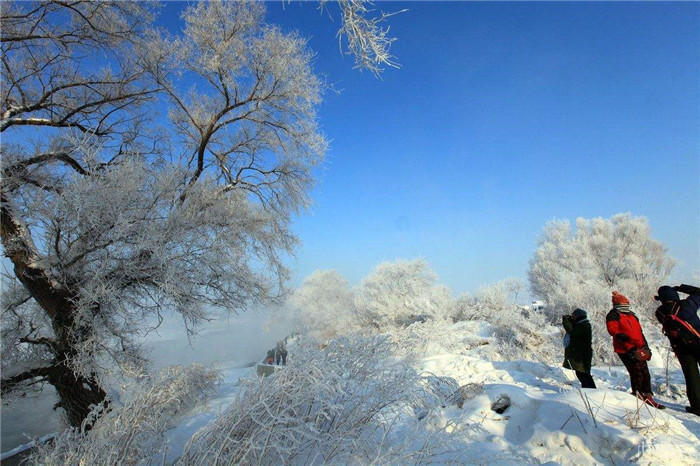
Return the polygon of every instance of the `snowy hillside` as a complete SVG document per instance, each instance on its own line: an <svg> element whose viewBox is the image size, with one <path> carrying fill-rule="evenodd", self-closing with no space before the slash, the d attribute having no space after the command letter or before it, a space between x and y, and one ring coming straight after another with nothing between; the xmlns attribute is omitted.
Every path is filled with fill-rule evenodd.
<svg viewBox="0 0 700 466"><path fill-rule="evenodd" d="M506 461L519 455L529 463L555 462L561 464L623 464L631 462L644 464L651 463L697 464L697 456L700 449L700 418L686 413L678 403L660 394L659 398L672 409L658 411L641 404L627 392L629 379L623 367L594 368L593 375L599 388L595 390L582 389L571 371L537 362L521 361L500 362L491 360L489 345L470 351L439 353L439 349L419 360L419 369L453 377L461 384L484 383L484 392L466 402L461 410L454 407L441 411L444 424L453 423L455 436L470 443L463 459L482 463L485 450ZM500 416L489 409L489 405L502 394L509 395L513 405ZM450 330L463 336L470 326L456 324ZM662 379L662 367L652 368L653 378ZM676 372L673 381L682 383L682 374Z"/></svg>
<svg viewBox="0 0 700 466"><path fill-rule="evenodd" d="M537 463L570 464L697 464L697 453L700 449L700 418L683 411L682 373L672 370L670 387L664 387L663 351L658 349L651 365L652 382L659 399L670 408L661 412L640 404L629 392L629 380L623 367L594 367L593 374L599 390L581 390L572 372L550 364L525 360L503 361L491 326L482 320L455 323L433 322L414 325L390 335L333 341L323 350L311 350L303 343L290 345L290 364L270 378L258 379L254 369L219 365L222 381L205 404L176 417L176 424L168 430L149 461L188 464L226 464L237 458L306 464L310 461L334 463L417 463L532 464ZM512 404L501 415L491 410L492 402L507 394ZM295 409L308 407L308 419L291 416ZM338 414L360 423L331 421ZM358 342L368 350L365 354L356 353ZM233 441L236 432L246 432L247 437ZM240 429L247 422L257 426ZM334 441L336 450L327 448Z"/></svg>

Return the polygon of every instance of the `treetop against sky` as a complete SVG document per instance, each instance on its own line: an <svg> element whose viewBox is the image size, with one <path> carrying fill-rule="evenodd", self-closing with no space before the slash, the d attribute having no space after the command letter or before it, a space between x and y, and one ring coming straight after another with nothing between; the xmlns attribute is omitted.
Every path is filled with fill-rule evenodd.
<svg viewBox="0 0 700 466"><path fill-rule="evenodd" d="M316 54L314 67L328 85L319 110L319 124L331 143L324 163L316 169L311 209L296 218L293 227L303 242L290 263L295 286L315 269L336 269L355 284L381 261L423 256L455 292L468 291L510 275L523 277L545 222L555 218L608 217L621 211L648 217L653 234L678 261L676 276L692 277L700 268L700 168L699 125L700 5L693 3L597 3L377 2L376 7L388 12L409 10L389 18L390 35L397 38L392 48L401 69L387 69L378 80L370 72L353 70L353 57L340 54L334 37L340 24L339 13L331 3L321 12L313 2L266 2L267 19L286 31L297 30ZM182 28L183 2L167 2L156 22L175 34Z"/></svg>
<svg viewBox="0 0 700 466"><path fill-rule="evenodd" d="M390 18L391 35L398 38L391 48L402 68L386 70L380 78L352 69L352 57L339 55L336 42L327 40L337 30L339 19L333 9L320 14L313 3L267 3L267 18L287 29L298 29L316 53L315 68L338 93L327 91L318 116L331 144L324 164L316 170L318 182L312 194L313 207L294 223L302 242L294 267L296 283L316 269L335 269L355 283L378 263L399 258L424 257L455 292L467 291L507 276L523 276L545 223L554 218L609 217L621 211L648 217L653 236L678 260L675 275L690 278L700 270L700 78L700 5L696 3L627 3L379 2L376 7L386 11L409 10Z"/></svg>

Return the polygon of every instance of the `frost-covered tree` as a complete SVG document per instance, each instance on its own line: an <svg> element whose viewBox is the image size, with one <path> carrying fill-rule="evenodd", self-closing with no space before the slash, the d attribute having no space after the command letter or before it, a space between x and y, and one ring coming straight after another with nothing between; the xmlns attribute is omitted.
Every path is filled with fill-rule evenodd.
<svg viewBox="0 0 700 466"><path fill-rule="evenodd" d="M292 293L287 302L287 312L298 321L300 329L320 340L324 341L336 335L347 333L358 327L357 317L354 311L354 295L346 280L336 270L317 270L307 277L299 288Z"/></svg>
<svg viewBox="0 0 700 466"><path fill-rule="evenodd" d="M380 263L370 275L363 280L359 289L356 301L356 308L363 325L383 329L398 325L404 325L426 318L443 318L447 316L452 305L452 299L448 289L436 284L437 276L423 259L410 260L402 260Z"/></svg>
<svg viewBox="0 0 700 466"><path fill-rule="evenodd" d="M487 315L489 310L504 311L516 310L518 303L518 297L524 287L522 281L516 278L508 278L493 284L487 285L480 288L477 292L474 303L477 311L483 315ZM503 318L504 323L509 319Z"/></svg>
<svg viewBox="0 0 700 466"><path fill-rule="evenodd" d="M595 332L594 340L604 345L599 352L605 354L609 338L605 330L605 315L611 306L611 291L618 290L630 299L632 307L642 319L647 319L655 305L653 298L659 285L667 278L674 264L673 260L668 257L664 246L651 238L649 225L645 217L634 217L629 214L619 214L609 218L577 219L575 232L568 221L554 221L547 224L534 256L530 261L529 280L532 293L546 302L550 317L557 319L564 313L569 313L579 307L587 310Z"/></svg>
<svg viewBox="0 0 700 466"><path fill-rule="evenodd" d="M115 363L123 369L138 370L141 361L134 337L149 330L146 324L168 309L179 312L190 329L212 309L242 311L249 303L275 299L287 274L281 259L296 243L288 227L291 215L306 206L312 168L321 158L327 144L317 127L315 109L320 100L321 85L311 69L312 54L298 35L285 33L264 23L264 7L260 3L202 2L185 9L183 33L172 37L151 27L151 4L124 2L79 2L2 3L2 168L1 231L3 251L13 266L13 280L3 279L3 393L30 383L47 382L55 387L70 424L80 425L92 406L105 400L104 378Z"/></svg>
<svg viewBox="0 0 700 466"><path fill-rule="evenodd" d="M467 294L462 295L455 300L451 317L453 321L472 320L483 320L491 322L497 319L509 320L499 315L494 318L494 314L498 314L504 311L511 311L517 309L518 297L524 287L522 281L516 278L508 278L493 284L482 286L473 297Z"/></svg>
<svg viewBox="0 0 700 466"><path fill-rule="evenodd" d="M152 3L122 2L0 2L2 58L0 129L2 136L1 236L3 251L13 270L2 282L2 394L43 381L54 386L71 424L79 426L91 407L105 400L104 377L116 363L120 369L138 371L143 361L134 340L170 309L179 312L190 330L215 307L236 313L252 303L277 298L287 274L281 259L296 243L288 227L291 214L307 206L312 167L321 159L327 143L317 127L315 109L320 100L321 84L311 69L312 54L303 39L264 23L264 4L248 2L201 2L183 10L184 30L173 36L152 26L157 10ZM358 64L375 72L390 59L387 31L378 26L386 15L377 16L361 2L342 3L343 20L339 34L348 39L348 51L358 54Z"/></svg>

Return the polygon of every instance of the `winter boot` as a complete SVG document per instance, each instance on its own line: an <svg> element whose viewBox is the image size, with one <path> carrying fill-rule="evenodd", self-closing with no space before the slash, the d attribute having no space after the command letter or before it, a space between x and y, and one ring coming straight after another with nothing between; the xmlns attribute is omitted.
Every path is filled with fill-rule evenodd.
<svg viewBox="0 0 700 466"><path fill-rule="evenodd" d="M685 411L689 413L694 414L698 416L700 416L700 409L687 406L686 408L685 406Z"/></svg>
<svg viewBox="0 0 700 466"><path fill-rule="evenodd" d="M657 409L665 409L666 407L653 399L651 394L647 394L642 396L640 395L639 397L644 403L653 407Z"/></svg>

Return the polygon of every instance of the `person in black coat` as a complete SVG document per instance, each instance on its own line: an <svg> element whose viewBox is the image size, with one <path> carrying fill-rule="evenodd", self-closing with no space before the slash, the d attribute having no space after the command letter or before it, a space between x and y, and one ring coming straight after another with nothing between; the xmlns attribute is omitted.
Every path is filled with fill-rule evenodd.
<svg viewBox="0 0 700 466"><path fill-rule="evenodd" d="M565 356L563 367L574 370L583 388L597 388L590 373L592 364L592 332L590 323L588 319L586 311L577 308L571 315L564 315L562 321L567 337L564 338L568 341L565 347Z"/></svg>
<svg viewBox="0 0 700 466"><path fill-rule="evenodd" d="M668 338L682 369L686 383L686 390L690 405L686 407L686 411L700 416L700 373L699 369L700 361L700 321L697 314L700 307L700 289L685 284L677 287L663 286L658 289L658 295L655 299L662 302L655 314L658 321L662 324L664 333ZM677 291L689 294L688 298L681 300Z"/></svg>
<svg viewBox="0 0 700 466"><path fill-rule="evenodd" d="M286 345L283 340L277 343L274 351L275 355L275 364L280 365L286 365L287 355Z"/></svg>

